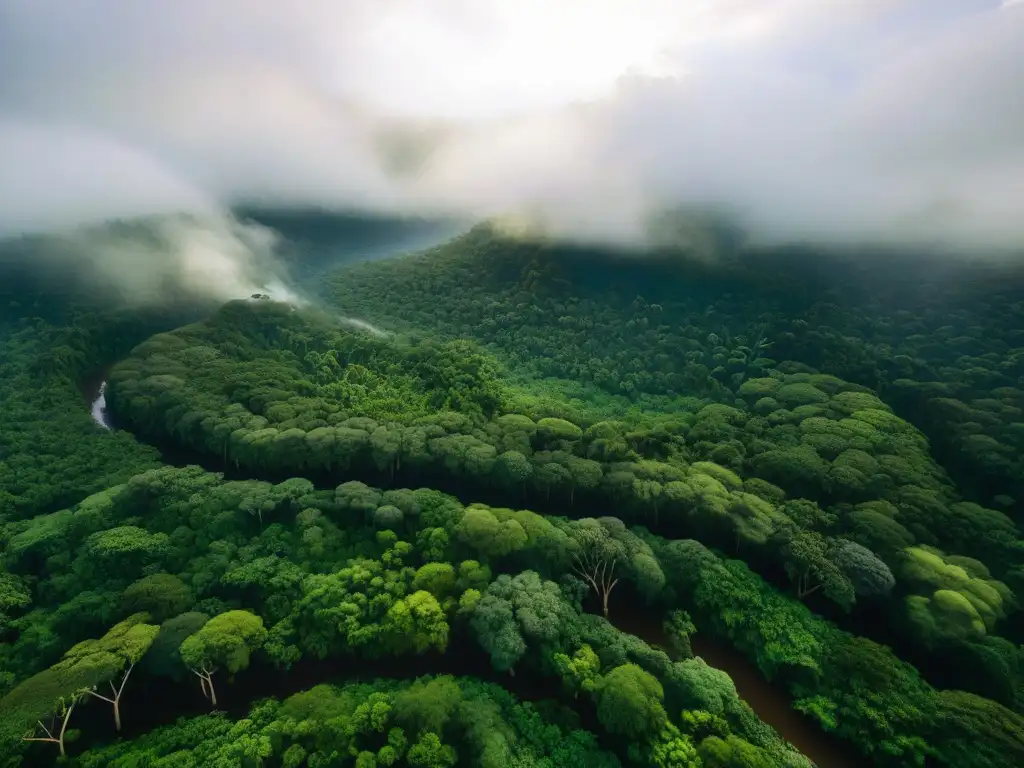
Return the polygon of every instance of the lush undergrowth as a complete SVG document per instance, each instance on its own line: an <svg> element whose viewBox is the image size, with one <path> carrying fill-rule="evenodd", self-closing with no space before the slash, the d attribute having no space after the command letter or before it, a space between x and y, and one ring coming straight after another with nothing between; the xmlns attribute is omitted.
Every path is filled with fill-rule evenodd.
<svg viewBox="0 0 1024 768"><path fill-rule="evenodd" d="M827 269L800 253L698 266L668 255L646 260L502 240L482 228L425 255L344 267L325 282L334 310L297 309L261 298L230 302L190 326L181 312L29 311L12 304L3 328L0 436L0 765L227 766L650 766L654 768L801 768L858 765L988 768L1024 764L1023 542L1013 516L1020 513L1024 351L1013 279L982 279L907 284L913 269L831 259ZM692 655L692 633L738 649L791 703L810 733L803 756L742 701L728 675ZM92 424L80 388L87 377L116 361L106 394L119 433ZM353 316L386 329L357 329Z"/></svg>

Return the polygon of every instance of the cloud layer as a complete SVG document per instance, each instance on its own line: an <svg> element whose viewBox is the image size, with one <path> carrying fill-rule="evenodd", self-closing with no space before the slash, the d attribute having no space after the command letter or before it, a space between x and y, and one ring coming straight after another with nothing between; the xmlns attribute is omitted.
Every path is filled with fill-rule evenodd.
<svg viewBox="0 0 1024 768"><path fill-rule="evenodd" d="M975 252L1024 247L1024 5L1000 0L563 0L434 0L310 0L297 6L264 0L78 0L0 1L0 236L140 215L189 212L203 219L241 203L505 217L569 235L625 242L643 241L652 216L666 210L717 207L736 215L756 242L883 243L925 245Z"/></svg>
<svg viewBox="0 0 1024 768"><path fill-rule="evenodd" d="M276 253L277 237L273 231L253 223L240 223L231 216L219 211L201 215L168 213L56 230L43 234L0 241L0 276L5 265L29 266L36 277L44 278L62 289L83 288L109 302L120 305L160 304L181 299L183 294L215 299L238 298L257 292L269 293L273 298L299 303L303 301L291 287Z"/></svg>

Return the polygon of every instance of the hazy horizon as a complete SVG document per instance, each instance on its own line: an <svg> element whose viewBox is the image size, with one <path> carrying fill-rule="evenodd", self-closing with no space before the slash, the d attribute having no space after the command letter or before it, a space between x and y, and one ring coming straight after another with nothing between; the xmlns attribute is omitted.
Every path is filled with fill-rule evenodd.
<svg viewBox="0 0 1024 768"><path fill-rule="evenodd" d="M202 224L203 234L178 234L176 263L204 281L243 269L253 244L267 239L232 220L230 210L248 205L497 220L516 228L596 243L642 245L666 235L651 224L666 214L728 215L755 245L798 243L906 246L974 255L1020 253L1024 247L1024 102L1018 91L1024 79L1024 3L995 0L678 1L652 0L510 4L480 0L308 2L294 9L268 2L155 0L141 8L119 0L85 0L74 5L0 0L0 68L15 75L0 82L0 236L59 231L147 215Z"/></svg>

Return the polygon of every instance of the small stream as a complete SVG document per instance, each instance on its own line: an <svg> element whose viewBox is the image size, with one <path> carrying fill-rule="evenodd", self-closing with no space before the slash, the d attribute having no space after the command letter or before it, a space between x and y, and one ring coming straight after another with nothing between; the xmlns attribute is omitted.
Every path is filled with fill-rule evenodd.
<svg viewBox="0 0 1024 768"><path fill-rule="evenodd" d="M698 633L691 638L692 651L709 665L727 672L733 680L738 694L764 722L770 725L801 752L822 768L856 768L865 766L863 760L858 758L852 745L820 728L814 721L792 708L792 697L780 686L768 682L754 664L733 647L722 644Z"/></svg>

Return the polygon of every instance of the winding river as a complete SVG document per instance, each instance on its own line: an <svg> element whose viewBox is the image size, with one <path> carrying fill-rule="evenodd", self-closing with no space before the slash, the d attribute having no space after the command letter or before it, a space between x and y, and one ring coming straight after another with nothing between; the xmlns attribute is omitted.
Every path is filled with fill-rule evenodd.
<svg viewBox="0 0 1024 768"><path fill-rule="evenodd" d="M693 652L711 666L723 670L732 678L739 696L747 702L760 719L771 726L820 768L855 768L865 764L855 756L851 746L839 738L824 731L811 719L792 709L792 699L783 688L766 680L752 663L736 649L698 633L691 639ZM610 614L613 624L621 630L639 637L649 644L667 650L670 645L662 627L660 613L646 612L638 600L613 598ZM107 368L85 384L83 393L90 405L92 417L101 428L108 430L115 429L106 408L105 396ZM296 677L290 675L288 684L278 675L264 684L249 680L244 687L247 692L237 706L238 716L244 716L249 702L261 696L274 695L288 695L302 689L294 687ZM320 665L302 664L304 687L309 687L327 678L317 679L312 667L320 669ZM486 678L479 669L461 671ZM516 690L517 695L533 698L524 690ZM203 463L199 457L182 463ZM511 681L502 679L501 683L507 687ZM332 667L333 677L337 680L337 670ZM424 668L416 673L423 674L431 670Z"/></svg>
<svg viewBox="0 0 1024 768"><path fill-rule="evenodd" d="M708 665L724 671L731 677L739 695L763 721L774 729L820 768L862 768L865 764L854 752L853 747L840 738L821 729L816 722L792 708L792 697L780 686L767 681L754 664L732 646L718 642L699 632L690 638L693 655L703 659ZM639 598L611 604L610 620L619 630L635 635L651 645L666 651L671 647L668 637L664 631L659 614L645 611Z"/></svg>
<svg viewBox="0 0 1024 768"><path fill-rule="evenodd" d="M865 764L856 758L850 745L823 730L813 721L792 709L790 696L780 687L765 680L753 664L733 648L698 634L692 640L693 651L710 665L725 671L732 677L740 697L748 703L757 715L821 768L852 768ZM257 667L259 673L241 676L227 707L233 716L245 717L249 703L262 696L285 696L324 681L352 676L351 662L318 662L302 661L289 673ZM666 649L670 646L662 627L660 615L647 612L634 600L628 605L613 605L611 615L614 624L620 629L635 635L652 645ZM166 690L166 706L157 707L128 730L137 733L172 720L179 715L202 711L198 693L185 695L175 686ZM497 680L484 666L451 662L460 655L449 652L438 669L461 674L470 674L499 682L524 699L557 697L557 692L513 678ZM83 393L94 421L103 429L110 431L115 428L106 408L106 378L111 370L107 367L82 384ZM398 671L372 668L360 662L362 673L376 673L380 676L413 676L430 672L429 668L411 664L407 675L397 675ZM382 257L375 248L347 255L345 262ZM419 247L436 243L416 242Z"/></svg>

